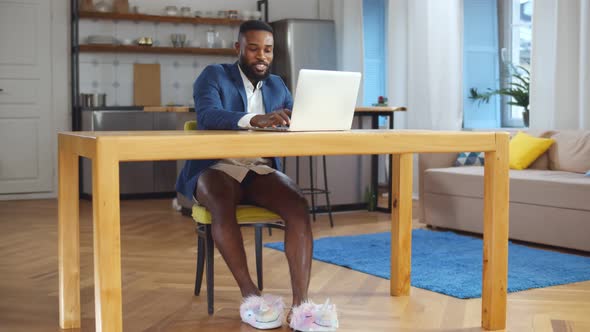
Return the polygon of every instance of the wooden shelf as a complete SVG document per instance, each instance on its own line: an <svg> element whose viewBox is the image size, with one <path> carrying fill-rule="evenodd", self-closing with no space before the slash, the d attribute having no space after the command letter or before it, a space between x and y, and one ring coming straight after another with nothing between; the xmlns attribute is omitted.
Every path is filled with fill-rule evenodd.
<svg viewBox="0 0 590 332"><path fill-rule="evenodd" d="M242 24L243 20L222 18L209 18L187 17L177 16L155 15L128 13L101 12L83 11L78 13L80 19L108 20L121 21L134 21L175 23L180 24L191 24L214 25L237 25Z"/></svg>
<svg viewBox="0 0 590 332"><path fill-rule="evenodd" d="M159 47L149 46L127 45L104 45L98 44L94 45L83 44L85 45L79 45L79 52L83 52L87 53L91 52L96 53L140 53L163 54L172 54L207 55L236 56L237 54L235 49L231 48L204 48L182 47L183 48L175 47Z"/></svg>
<svg viewBox="0 0 590 332"><path fill-rule="evenodd" d="M355 112L364 113L372 113L391 112L395 112L406 111L406 107L396 106L398 107L390 106L371 106L369 107L357 107L355 108Z"/></svg>

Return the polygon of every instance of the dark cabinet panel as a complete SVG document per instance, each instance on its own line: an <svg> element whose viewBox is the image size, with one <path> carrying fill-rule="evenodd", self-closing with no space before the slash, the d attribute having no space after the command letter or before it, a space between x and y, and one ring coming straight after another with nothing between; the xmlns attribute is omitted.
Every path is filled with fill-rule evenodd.
<svg viewBox="0 0 590 332"><path fill-rule="evenodd" d="M178 117L193 117L185 113L181 116L174 113L150 113L139 111L110 110L108 111L86 111L82 113L82 130L93 131L175 130L179 127ZM120 164L120 194L125 195L155 195L175 192L175 182L177 174L177 161L158 161L156 162L126 162ZM92 194L92 181L91 164L89 160L83 159L82 168L82 193L88 195Z"/></svg>

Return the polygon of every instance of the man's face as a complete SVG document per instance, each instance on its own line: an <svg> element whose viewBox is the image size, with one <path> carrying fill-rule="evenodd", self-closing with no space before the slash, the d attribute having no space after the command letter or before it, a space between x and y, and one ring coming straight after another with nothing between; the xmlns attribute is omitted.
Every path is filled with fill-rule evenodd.
<svg viewBox="0 0 590 332"><path fill-rule="evenodd" d="M239 63L245 75L252 80L259 81L268 77L270 73L270 69L273 59L273 53L274 41L272 33L262 30L251 30L242 34L240 39L235 46L239 53Z"/></svg>

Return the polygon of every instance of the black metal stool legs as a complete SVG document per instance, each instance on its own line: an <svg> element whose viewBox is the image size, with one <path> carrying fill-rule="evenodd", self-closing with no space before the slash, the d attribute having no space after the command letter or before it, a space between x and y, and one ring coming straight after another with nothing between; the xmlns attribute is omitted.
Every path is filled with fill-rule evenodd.
<svg viewBox="0 0 590 332"><path fill-rule="evenodd" d="M329 196L330 192L328 190L327 174L326 165L326 157L324 154L322 157L323 161L323 165L324 185L324 189L325 197L327 205L328 213L331 227L334 227L332 213L332 211Z"/></svg>
<svg viewBox="0 0 590 332"><path fill-rule="evenodd" d="M326 157L324 154L322 157L323 166L324 188L322 189L316 188L314 179L313 170L313 156L309 156L310 188L302 189L305 194L311 195L311 212L313 217L313 221L317 220L316 219L316 212L315 195L320 194L324 194L326 201L327 209L331 227L334 227L333 221L332 210L329 196L330 192L328 189L327 170ZM296 182L299 186L300 182L299 169L299 157L296 157L296 163L295 167L296 177ZM283 173L286 173L286 157L282 157L283 167Z"/></svg>
<svg viewBox="0 0 590 332"><path fill-rule="evenodd" d="M310 194L311 198L313 222L314 221L315 223L316 219L315 196L314 180L313 175L313 156L309 156L309 162L310 168L309 166L310 180ZM325 169L325 164L324 167Z"/></svg>

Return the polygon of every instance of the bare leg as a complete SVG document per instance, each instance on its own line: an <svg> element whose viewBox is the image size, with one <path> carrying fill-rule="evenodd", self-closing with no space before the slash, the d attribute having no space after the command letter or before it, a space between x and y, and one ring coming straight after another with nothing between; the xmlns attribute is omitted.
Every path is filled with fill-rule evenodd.
<svg viewBox="0 0 590 332"><path fill-rule="evenodd" d="M254 174L251 181L244 189L245 197L257 205L270 210L280 215L286 223L285 238L285 251L289 265L293 295L293 306L296 306L307 300L311 268L313 241L307 202L294 182L281 172L276 172L265 175Z"/></svg>
<svg viewBox="0 0 590 332"><path fill-rule="evenodd" d="M209 210L212 216L212 235L217 247L233 275L239 286L243 297L251 295L260 295L260 293L250 276L248 269L242 235L236 219L236 207L242 197L242 189L237 181L219 170L209 169L203 172L200 177L198 182L195 196L199 202Z"/></svg>

